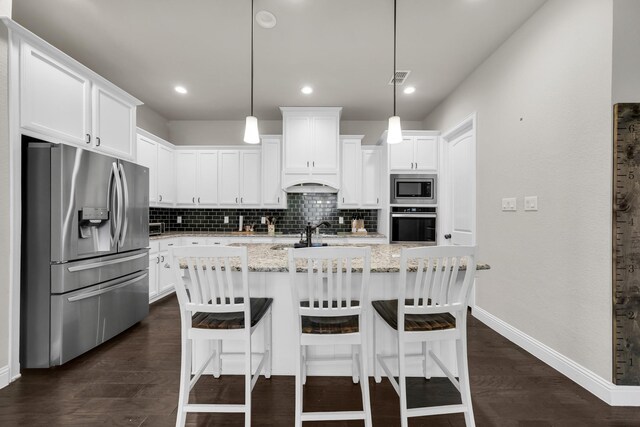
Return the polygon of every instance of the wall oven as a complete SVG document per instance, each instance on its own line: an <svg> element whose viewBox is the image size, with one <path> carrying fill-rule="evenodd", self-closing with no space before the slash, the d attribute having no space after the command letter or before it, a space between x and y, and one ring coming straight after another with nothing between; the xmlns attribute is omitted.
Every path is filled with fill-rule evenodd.
<svg viewBox="0 0 640 427"><path fill-rule="evenodd" d="M420 205L424 204L433 205L437 203L436 191L437 181L437 175L433 174L392 174L390 177L390 203L393 205Z"/></svg>
<svg viewBox="0 0 640 427"><path fill-rule="evenodd" d="M391 238L391 243L418 243L428 245L436 245L436 229L437 211L435 207L392 207L390 222Z"/></svg>

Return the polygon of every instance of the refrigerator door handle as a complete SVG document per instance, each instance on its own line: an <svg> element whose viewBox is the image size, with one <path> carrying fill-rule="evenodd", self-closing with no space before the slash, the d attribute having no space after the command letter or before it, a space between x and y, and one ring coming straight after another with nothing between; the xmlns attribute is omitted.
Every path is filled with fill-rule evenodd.
<svg viewBox="0 0 640 427"><path fill-rule="evenodd" d="M110 292L117 289L124 287L141 280L148 276L148 272L141 275L116 285L111 286L107 288L94 291L82 294L67 298L68 301L71 302L77 301L93 297Z"/></svg>
<svg viewBox="0 0 640 427"><path fill-rule="evenodd" d="M115 208L115 201L114 199L117 193L117 189L113 189L115 178L116 169L115 167L115 163L112 163L112 167L110 173L107 185L107 204L109 211L109 227L110 245L113 246L116 238L114 230L114 224L117 224L117 216Z"/></svg>
<svg viewBox="0 0 640 427"><path fill-rule="evenodd" d="M115 191L117 207L117 214L115 218L116 222L116 228L114 234L112 238L111 244L117 243L121 232L122 224L123 195L122 194L122 185L119 172L118 171L118 167L116 162L113 162L112 167L112 173L115 179Z"/></svg>
<svg viewBox="0 0 640 427"><path fill-rule="evenodd" d="M124 201L122 220L123 222L121 229L121 235L119 241L119 245L122 246L124 242L127 232L128 226L128 220L129 198L129 193L127 180L125 171L122 165L123 164L119 164L119 169L122 181L121 185Z"/></svg>

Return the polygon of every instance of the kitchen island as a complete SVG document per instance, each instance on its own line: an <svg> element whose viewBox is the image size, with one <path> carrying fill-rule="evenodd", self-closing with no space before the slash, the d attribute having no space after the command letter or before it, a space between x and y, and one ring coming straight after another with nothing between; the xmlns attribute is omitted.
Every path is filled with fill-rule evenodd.
<svg viewBox="0 0 640 427"><path fill-rule="evenodd" d="M272 371L274 375L294 375L295 362L296 334L294 326L294 314L289 280L287 252L290 246L285 244L245 244L239 243L234 245L246 246L248 250L248 262L250 290L251 297L264 297L273 298L273 336L272 340L273 364ZM397 298L397 287L399 278L400 254L402 248L416 245L379 244L370 246L372 250L370 279L368 284L369 300L388 299ZM336 360L350 355L350 348L346 346L313 347L309 351L310 357L323 357L323 362L309 365L309 375L332 375L351 376L351 364ZM377 329L378 343L387 355L395 354L397 348L393 334L385 326ZM455 355L453 346L440 346L436 343L433 350L455 375ZM373 375L372 327L373 314L369 304L365 304L368 334L369 362L370 375ZM195 342L194 357L196 361L195 366L199 366L208 356L212 350L212 344ZM222 372L228 374L243 374L242 359L223 359ZM263 334L258 330L253 339L253 352L260 352L263 348ZM223 346L223 352L242 352L241 343L225 342ZM413 362L409 358L408 367L410 374L421 375L421 367L417 359ZM490 269L489 264L478 263L477 271ZM432 376L444 376L432 363ZM415 277L416 265L410 267L414 272L409 274L409 281ZM419 343L415 348L409 347L408 352L420 352ZM235 283L240 284L240 273L236 273ZM304 280L304 273L298 273L300 280ZM347 246L361 246L367 243L363 242L357 245ZM356 272L360 266L354 263Z"/></svg>

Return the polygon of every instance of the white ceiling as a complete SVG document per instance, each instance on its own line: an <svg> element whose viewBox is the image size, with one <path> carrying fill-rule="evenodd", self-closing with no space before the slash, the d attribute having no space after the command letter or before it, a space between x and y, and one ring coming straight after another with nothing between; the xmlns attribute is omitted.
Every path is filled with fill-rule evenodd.
<svg viewBox="0 0 640 427"><path fill-rule="evenodd" d="M19 23L140 99L168 120L239 120L248 114L250 86L250 0L13 0L13 18ZM345 120L383 120L392 113L392 86L387 85L392 73L392 0L255 0L255 11L266 9L275 14L278 21L274 29L255 28L255 112L259 119L280 119L279 106L342 106ZM543 4L545 0L398 0L398 70L412 70L406 84L415 86L418 90L410 96L398 91L398 112L404 120L421 120L469 74ZM298 89L309 83L315 90L311 96L302 95ZM183 84L190 92L185 96L174 93L173 86Z"/></svg>

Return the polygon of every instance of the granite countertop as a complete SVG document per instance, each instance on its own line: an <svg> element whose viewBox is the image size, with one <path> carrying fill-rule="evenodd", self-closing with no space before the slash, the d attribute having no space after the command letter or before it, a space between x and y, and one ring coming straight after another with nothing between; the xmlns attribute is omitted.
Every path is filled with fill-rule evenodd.
<svg viewBox="0 0 640 427"><path fill-rule="evenodd" d="M248 249L248 268L250 272L288 272L288 249L292 246L281 244L239 244L230 245L233 246L246 246ZM419 245L379 244L371 245L371 273L395 273L399 272L400 262L400 254L402 247L414 247ZM490 269L489 264L478 263L476 270L486 270ZM353 271L362 271L362 262L354 262L353 267ZM301 260L297 268L298 271L306 271L306 264ZM417 271L417 263L414 262L409 264L409 271ZM239 262L236 260L232 260L232 265L234 270L239 270ZM462 265L459 270L464 270L466 266ZM335 245L338 246L357 246L355 245ZM181 267L186 269L186 263Z"/></svg>
<svg viewBox="0 0 640 427"><path fill-rule="evenodd" d="M172 231L158 235L150 236L149 240L156 240L165 238L178 237L254 237L277 238L300 238L300 233L287 233L277 232L274 234L269 234L266 232L241 232L237 231L229 232L194 232ZM323 240L325 239L348 238L363 238L361 239L374 238L379 239L387 237L380 233L374 232L370 232L366 234L362 234L347 232L339 232L336 234L321 234Z"/></svg>

